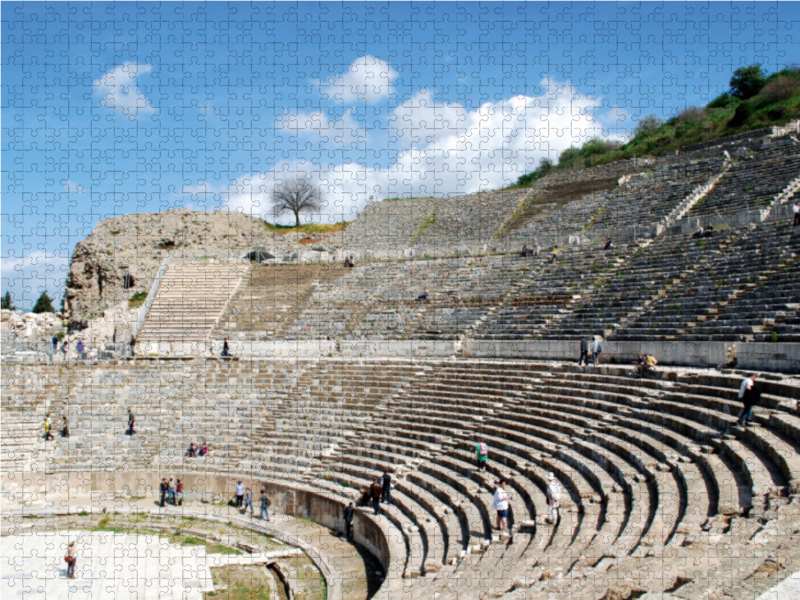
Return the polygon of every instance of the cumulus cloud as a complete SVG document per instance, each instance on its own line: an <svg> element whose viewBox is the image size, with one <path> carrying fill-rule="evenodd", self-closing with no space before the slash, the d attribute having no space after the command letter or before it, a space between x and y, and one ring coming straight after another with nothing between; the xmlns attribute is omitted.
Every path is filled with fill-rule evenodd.
<svg viewBox="0 0 800 600"><path fill-rule="evenodd" d="M347 146L365 141L365 133L353 116L353 110L347 110L340 119L330 118L324 111L286 114L276 121L276 130L288 131L298 135L317 137L322 141L339 146Z"/></svg>
<svg viewBox="0 0 800 600"><path fill-rule="evenodd" d="M395 151L392 163L384 166L347 162L339 163L281 162L267 172L244 175L228 186L213 189L215 197L228 208L271 218L269 194L278 179L301 173L319 180L328 202L318 219L352 219L371 197L378 199L395 196L416 195L450 196L500 188L515 182L519 176L535 167L544 156L556 161L559 153L573 145L580 145L591 138L624 139L622 134L607 135L609 124L616 123L621 115L597 111L598 99L582 95L570 84L544 79L540 96L520 95L470 108L454 103L437 101L429 91L422 90L395 108L389 116L389 144ZM319 117L295 119L298 125L301 119L308 129L322 131L331 125L318 112Z"/></svg>
<svg viewBox="0 0 800 600"><path fill-rule="evenodd" d="M108 108L113 109L131 118L136 118L141 113L148 113L156 111L151 103L140 90L138 86L138 75L150 72L152 67L146 64L140 65L136 63L127 62L108 72L93 83L97 92L102 95L101 104Z"/></svg>
<svg viewBox="0 0 800 600"><path fill-rule="evenodd" d="M392 93L392 82L398 74L389 63L370 55L366 55L356 59L350 66L348 71L333 77L324 82L318 82L321 92L338 101L347 102L355 100L360 100L372 103L387 97Z"/></svg>

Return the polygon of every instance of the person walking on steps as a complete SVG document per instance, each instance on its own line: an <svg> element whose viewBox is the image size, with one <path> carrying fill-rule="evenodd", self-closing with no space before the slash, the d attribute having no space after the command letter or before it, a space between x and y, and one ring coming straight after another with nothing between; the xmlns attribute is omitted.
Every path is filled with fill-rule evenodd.
<svg viewBox="0 0 800 600"><path fill-rule="evenodd" d="M503 531L507 529L508 523L509 501L509 496L505 489L507 482L502 479L499 482L494 494L493 506L497 513L496 520L496 529Z"/></svg>
<svg viewBox="0 0 800 600"><path fill-rule="evenodd" d="M77 552L77 541L71 541L67 547L67 552L65 558L66 563L67 561L67 578L72 579L76 579L75 572L76 568Z"/></svg>
<svg viewBox="0 0 800 600"><path fill-rule="evenodd" d="M370 493L372 500L373 508L377 516L381 513L380 502L381 497L383 489L380 482L378 478L375 478L374 482L370 485Z"/></svg>
<svg viewBox="0 0 800 600"><path fill-rule="evenodd" d="M54 437L51 432L52 423L49 412L46 416L44 423L44 440L47 441L54 440Z"/></svg>
<svg viewBox="0 0 800 600"><path fill-rule="evenodd" d="M245 491L242 514L246 514L247 509L249 505L251 513L251 518L254 517L254 512L252 498L252 491L248 486Z"/></svg>
<svg viewBox="0 0 800 600"><path fill-rule="evenodd" d="M389 504L391 504L391 477L388 472L384 472L381 480L382 490L382 502Z"/></svg>
<svg viewBox="0 0 800 600"><path fill-rule="evenodd" d="M128 408L128 435L133 435L136 433L135 428L135 417L133 413L132 414L132 409Z"/></svg>
<svg viewBox="0 0 800 600"><path fill-rule="evenodd" d="M130 347L131 357L135 357L136 339L134 335L131 335L130 341L129 343Z"/></svg>
<svg viewBox="0 0 800 600"><path fill-rule="evenodd" d="M755 386L756 374L751 374L741 382L740 388L738 396L743 405L742 411L736 422L737 425L747 427L747 423L753 421L753 416L754 408L760 399L760 395Z"/></svg>
<svg viewBox="0 0 800 600"><path fill-rule="evenodd" d="M266 493L266 490L262 488L260 495L260 518L263 520L270 521L268 509L269 500Z"/></svg>
<svg viewBox="0 0 800 600"><path fill-rule="evenodd" d="M230 357L228 338L226 338L228 337L224 338L223 347L221 356L224 357Z"/></svg>
<svg viewBox="0 0 800 600"><path fill-rule="evenodd" d="M591 347L591 351L593 363L596 366L599 362L599 357L602 352L602 343L601 339L598 335L592 342Z"/></svg>
<svg viewBox="0 0 800 600"><path fill-rule="evenodd" d="M558 512L560 497L560 488L553 473L549 471L548 476L548 484L546 492L548 506L551 508L551 524L555 526L558 522L559 516Z"/></svg>
<svg viewBox="0 0 800 600"><path fill-rule="evenodd" d="M62 437L67 438L71 437L70 436L69 422L67 416L65 415L63 417L63 420Z"/></svg>
<svg viewBox="0 0 800 600"><path fill-rule="evenodd" d="M580 349L579 366L588 366L589 356L589 343L587 337L583 336L580 341Z"/></svg>
<svg viewBox="0 0 800 600"><path fill-rule="evenodd" d="M354 503L350 502L348 506L344 510L344 518L346 529L346 537L348 540L352 539L352 523L354 515Z"/></svg>
<svg viewBox="0 0 800 600"><path fill-rule="evenodd" d="M488 458L488 446L485 440L479 442L476 446L476 462L478 471L485 471L487 466Z"/></svg>
<svg viewBox="0 0 800 600"><path fill-rule="evenodd" d="M798 225L799 223L800 225L800 201L797 201L793 206L793 227Z"/></svg>
<svg viewBox="0 0 800 600"><path fill-rule="evenodd" d="M243 484L240 479L237 483L235 487L235 491L236 507L240 509L242 508L245 490L245 486Z"/></svg>

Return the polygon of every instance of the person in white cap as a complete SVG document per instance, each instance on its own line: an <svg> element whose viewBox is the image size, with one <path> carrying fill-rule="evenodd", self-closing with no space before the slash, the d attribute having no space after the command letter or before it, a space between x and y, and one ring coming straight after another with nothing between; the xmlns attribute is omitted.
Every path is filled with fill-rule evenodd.
<svg viewBox="0 0 800 600"><path fill-rule="evenodd" d="M558 521L558 511L560 496L560 487L556 480L553 473L549 472L547 477L549 481L546 492L547 496L547 502L551 509L551 513L552 525L557 525Z"/></svg>

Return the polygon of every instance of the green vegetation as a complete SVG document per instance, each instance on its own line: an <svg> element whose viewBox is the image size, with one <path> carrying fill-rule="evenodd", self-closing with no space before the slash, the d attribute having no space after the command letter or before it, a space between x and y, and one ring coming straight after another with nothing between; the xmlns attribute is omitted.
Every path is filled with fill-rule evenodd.
<svg viewBox="0 0 800 600"><path fill-rule="evenodd" d="M32 310L33 313L43 313L47 312L51 313L55 312L52 304L52 300L49 296L45 290L40 296L37 300Z"/></svg>
<svg viewBox="0 0 800 600"><path fill-rule="evenodd" d="M639 120L631 138L626 144L594 138L579 148L573 147L562 152L556 165L549 159L543 159L538 168L520 177L512 188L529 187L537 180L554 171L575 170L643 156L653 156L688 145L712 140L759 128L784 124L790 120L800 118L800 68L796 66L767 75L759 64L736 69L731 78L729 91L712 100L705 108L690 107L663 123L656 115L648 115Z"/></svg>
<svg viewBox="0 0 800 600"><path fill-rule="evenodd" d="M263 222L265 230L281 235L285 235L291 233L316 234L323 234L339 232L345 230L350 223L349 221L345 221L329 224L314 224L314 223L297 226L288 226L277 224L273 224L265 221Z"/></svg>
<svg viewBox="0 0 800 600"><path fill-rule="evenodd" d="M437 218L435 213L432 213L426 217L420 226L416 234L414 235L413 240L414 240L430 227L436 223Z"/></svg>
<svg viewBox="0 0 800 600"><path fill-rule="evenodd" d="M128 306L131 308L135 308L142 305L145 301L147 297L147 294L143 292L137 292L131 296L128 302Z"/></svg>
<svg viewBox="0 0 800 600"><path fill-rule="evenodd" d="M11 296L8 290L3 296L1 302L1 309L14 310L15 308L12 302Z"/></svg>
<svg viewBox="0 0 800 600"><path fill-rule="evenodd" d="M382 201L385 202L394 202L410 200L419 200L434 199L434 196L419 197L415 197L411 196L409 197L397 197L387 198Z"/></svg>
<svg viewBox="0 0 800 600"><path fill-rule="evenodd" d="M205 598L211 598L227 600L270 600L270 587L266 572L260 566L240 565L231 565L231 566L211 568L211 572L215 586L219 591L204 593Z"/></svg>

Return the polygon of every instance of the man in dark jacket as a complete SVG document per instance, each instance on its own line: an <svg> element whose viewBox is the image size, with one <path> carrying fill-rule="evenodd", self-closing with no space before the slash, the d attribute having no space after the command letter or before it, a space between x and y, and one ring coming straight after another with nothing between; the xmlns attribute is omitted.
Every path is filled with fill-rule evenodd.
<svg viewBox="0 0 800 600"><path fill-rule="evenodd" d="M135 417L133 413L132 414L132 409L128 408L128 431L129 435L132 435L136 433L135 428L134 430L135 422Z"/></svg>
<svg viewBox="0 0 800 600"><path fill-rule="evenodd" d="M160 505L162 508L165 507L165 501L168 491L169 487L166 478L163 478L160 485Z"/></svg>
<svg viewBox="0 0 800 600"><path fill-rule="evenodd" d="M589 354L589 344L588 340L585 336L580 339L580 351L579 366L585 365L588 366Z"/></svg>
<svg viewBox="0 0 800 600"><path fill-rule="evenodd" d="M370 491L372 500L373 507L376 515L381 513L380 505L380 501L382 494L383 489L381 484L378 478L376 478L373 483L370 487Z"/></svg>
<svg viewBox="0 0 800 600"><path fill-rule="evenodd" d="M352 523L354 515L354 503L350 502L348 506L344 510L344 519L346 527L346 537L351 540L352 536Z"/></svg>
<svg viewBox="0 0 800 600"><path fill-rule="evenodd" d="M382 484L382 501L386 503L391 504L391 477L388 472L384 472L381 482Z"/></svg>
<svg viewBox="0 0 800 600"><path fill-rule="evenodd" d="M760 403L761 392L755 381L757 375L751 375L743 381L740 390L739 398L743 405L742 411L737 421L737 425L747 427L747 423L753 421L754 407Z"/></svg>

